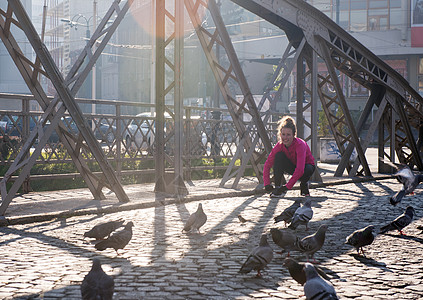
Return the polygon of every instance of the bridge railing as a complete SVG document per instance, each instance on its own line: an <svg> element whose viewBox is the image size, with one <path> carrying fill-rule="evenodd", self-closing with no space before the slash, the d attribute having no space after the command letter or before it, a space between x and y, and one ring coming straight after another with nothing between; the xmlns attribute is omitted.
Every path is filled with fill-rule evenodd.
<svg viewBox="0 0 423 300"><path fill-rule="evenodd" d="M133 182L152 179L155 171L155 122L154 105L150 104L122 101L79 99L75 99L83 111L89 111L94 107L96 114L88 113L84 114L85 119L101 146L107 158L116 171L119 178L138 177ZM235 154L239 145L240 138L234 126L228 110L202 107L184 107L184 152L183 160L186 179L196 179L205 178L212 173L225 170L228 162ZM13 162L29 134L35 127L42 114L37 108L36 101L29 95L0 94L1 107L9 107L8 111L0 108L0 172L4 173ZM63 179L80 177L76 170L72 167L72 160L69 154L58 138L58 134L54 130L33 168L28 181L44 179ZM165 153L172 157L174 153L174 123L171 115L167 113L165 124ZM269 122L266 126L273 142L276 142L276 122L281 115L275 114L273 118L274 122ZM65 114L62 121L70 131L77 132L78 128L69 115ZM88 162L95 163L94 159L89 155L83 155ZM251 121L245 120L246 126ZM169 164L168 169L174 168ZM257 130L253 125L252 130ZM257 147L263 147L260 143ZM16 176L10 179L15 180Z"/></svg>

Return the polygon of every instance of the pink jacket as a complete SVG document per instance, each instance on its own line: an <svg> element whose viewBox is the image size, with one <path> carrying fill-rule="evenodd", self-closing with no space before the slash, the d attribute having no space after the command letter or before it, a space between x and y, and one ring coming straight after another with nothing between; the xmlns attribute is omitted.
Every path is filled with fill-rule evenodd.
<svg viewBox="0 0 423 300"><path fill-rule="evenodd" d="M310 164L314 165L314 158L311 153L310 149L305 141L299 138L294 138L294 139L290 147L288 148L280 142L275 145L268 157L264 165L263 172L263 180L265 186L270 184L270 169L273 167L274 163L275 154L281 151L283 151L286 155L293 163L296 167L294 172L291 178L286 185L287 189L291 189L297 181L301 178L304 173L305 164Z"/></svg>

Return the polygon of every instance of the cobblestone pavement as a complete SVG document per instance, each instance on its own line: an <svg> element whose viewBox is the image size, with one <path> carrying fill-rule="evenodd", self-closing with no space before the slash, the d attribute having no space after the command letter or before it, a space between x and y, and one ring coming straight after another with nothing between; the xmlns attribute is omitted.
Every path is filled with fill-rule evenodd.
<svg viewBox="0 0 423 300"><path fill-rule="evenodd" d="M181 231L189 214L196 210L198 202L181 203L102 215L89 215L0 228L0 287L0 299L80 299L80 282L91 267L91 259L96 257L100 259L106 272L115 278L115 299L284 299L304 299L303 288L292 279L282 264L285 255L277 254L263 273L263 278L255 278L255 273L238 274L238 270L253 247L257 245L261 234L273 227L284 227L282 223L274 224L272 219L299 196L299 190L289 191L283 199L270 199L268 195L215 199L201 201L209 219L198 234L186 234ZM302 225L296 231L299 236L304 236L316 231L320 224L325 223L329 226L324 246L315 256L321 267L327 271L340 298L369 299L423 299L423 236L415 226L423 224L423 191L417 188L415 196L408 196L395 208L388 203L388 196L402 187L396 180L390 179L375 182L357 183L313 189L312 194L314 215L307 233ZM83 233L99 222L122 218L135 223L133 239L117 256L114 250L97 251L91 242L82 238ZM397 232L377 236L373 244L365 248L367 258L357 257L355 249L344 244L345 237L356 229L372 224L378 229L404 211L407 205L413 205L417 215L412 224L405 228L406 236L399 236ZM305 262L305 256L298 252L291 252L294 258ZM238 213L249 220L242 225L237 218ZM280 250L272 243L273 250Z"/></svg>

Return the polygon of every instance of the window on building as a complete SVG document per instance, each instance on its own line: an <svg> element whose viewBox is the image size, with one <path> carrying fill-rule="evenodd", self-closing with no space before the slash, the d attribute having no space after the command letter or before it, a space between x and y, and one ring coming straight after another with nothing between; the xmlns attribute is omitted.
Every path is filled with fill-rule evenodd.
<svg viewBox="0 0 423 300"><path fill-rule="evenodd" d="M346 1L342 1L340 0L339 2L340 8L340 10L344 10L348 11L349 9L349 2L348 0Z"/></svg>
<svg viewBox="0 0 423 300"><path fill-rule="evenodd" d="M350 30L353 31L363 31L367 30L367 11L365 10L352 10L351 13L351 21Z"/></svg>
<svg viewBox="0 0 423 300"><path fill-rule="evenodd" d="M367 2L369 2L369 9L375 9L388 8L388 0L372 0Z"/></svg>
<svg viewBox="0 0 423 300"><path fill-rule="evenodd" d="M349 30L349 12L347 11L341 11L339 15L339 24L343 29L348 30Z"/></svg>
<svg viewBox="0 0 423 300"><path fill-rule="evenodd" d="M388 28L388 16L386 10L369 10L368 23L368 30L387 30Z"/></svg>
<svg viewBox="0 0 423 300"><path fill-rule="evenodd" d="M389 24L389 28L392 29L400 29L403 25L404 27L403 14L403 10L402 12L401 8L392 8L391 6L389 18L390 19Z"/></svg>
<svg viewBox="0 0 423 300"><path fill-rule="evenodd" d="M339 25L346 30L358 31L367 30L377 30L398 29L404 26L404 17L403 15L405 10L402 6L402 0L339 0L339 8L336 7L337 1L335 0L308 0L308 2L324 13L335 21L339 16Z"/></svg>
<svg viewBox="0 0 423 300"><path fill-rule="evenodd" d="M405 59L397 59L395 60L391 59L387 60L387 59L383 61L386 63L396 71L402 76L406 79L408 78L407 65L407 60Z"/></svg>
<svg viewBox="0 0 423 300"><path fill-rule="evenodd" d="M351 0L351 5L350 3L351 10L366 10L367 8L367 0Z"/></svg>
<svg viewBox="0 0 423 300"><path fill-rule="evenodd" d="M369 93L369 90L352 79L348 79L350 88L349 95L351 97L368 97Z"/></svg>
<svg viewBox="0 0 423 300"><path fill-rule="evenodd" d="M390 6L391 10L393 8L401 8L401 0L390 0Z"/></svg>

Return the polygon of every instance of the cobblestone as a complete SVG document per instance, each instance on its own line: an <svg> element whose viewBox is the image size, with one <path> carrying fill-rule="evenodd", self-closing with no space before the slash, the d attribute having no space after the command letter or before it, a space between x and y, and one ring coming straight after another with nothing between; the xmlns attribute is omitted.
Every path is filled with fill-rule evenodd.
<svg viewBox="0 0 423 300"><path fill-rule="evenodd" d="M91 267L91 259L100 258L104 270L115 278L115 299L304 299L303 287L292 280L282 264L285 255L275 254L274 258L263 273L263 278L254 278L255 274L238 274L239 269L253 247L257 245L260 235L273 227L284 228L283 224L274 224L273 218L298 197L298 190L288 191L283 199L272 199L262 194L223 198L209 198L201 201L209 219L201 229L201 234L187 234L182 232L184 221L197 207L198 201L174 203L161 206L119 211L102 215L89 214L49 220L37 223L18 224L0 228L0 268L2 268L0 299L78 299L80 282ZM395 179L388 179L373 182L353 183L311 189L314 214L309 231L299 227L296 232L301 238L315 231L323 222L329 226L324 246L315 255L318 262L327 272L340 298L345 299L423 299L423 236L415 226L423 224L423 191L418 188L414 196L407 196L396 208L388 204L388 196L402 187ZM120 218L135 222L133 238L126 248L118 256L114 250L96 251L92 242L83 239L83 233L99 222ZM373 244L365 248L366 257L356 256L356 250L344 244L345 237L356 229L372 224L378 229L401 213L407 205L413 205L417 215L412 224L405 228L406 236L400 236L395 232L377 236ZM294 250L291 255L298 260L305 261L305 256ZM238 213L247 219L247 223L241 225L237 219ZM273 243L268 237L273 249L280 251ZM85 193L77 191L75 198Z"/></svg>

